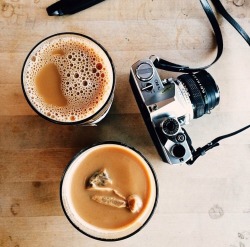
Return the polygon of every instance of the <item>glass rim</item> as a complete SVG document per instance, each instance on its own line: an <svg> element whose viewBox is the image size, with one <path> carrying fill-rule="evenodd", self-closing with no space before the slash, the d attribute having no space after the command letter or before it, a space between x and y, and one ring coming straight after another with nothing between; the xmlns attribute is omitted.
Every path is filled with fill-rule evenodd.
<svg viewBox="0 0 250 247"><path fill-rule="evenodd" d="M133 147L126 144L122 142L114 141L105 141L103 142L99 142L88 146L82 149L75 155L73 157L68 163L65 169L61 178L60 187L60 200L61 206L66 217L73 227L83 234L93 239L101 241L109 242L113 242L123 240L128 238L134 235L144 228L147 223L149 222L153 215L155 211L157 204L158 204L159 190L158 180L155 172L151 163L147 160L143 154ZM79 156L89 149L102 145L106 145L107 144L111 144L125 147L130 149L139 155L147 165L151 172L153 177L153 181L155 186L155 194L154 203L150 213L147 218L140 227L134 231L133 232L121 237L115 238L103 238L94 236L84 231L74 223L68 215L64 206L62 192L62 190L64 178L69 168Z"/></svg>
<svg viewBox="0 0 250 247"><path fill-rule="evenodd" d="M24 61L21 72L21 80L22 90L26 100L30 106L38 115L47 120L54 123L62 125L81 125L86 123L102 112L103 110L106 106L112 99L114 93L116 81L115 68L113 61L106 49L98 42L94 39L87 35L75 32L60 32L51 35L44 38L34 45L27 55ZM74 35L82 37L88 39L94 43L101 48L107 57L110 63L112 70L113 79L112 83L112 87L109 95L107 99L103 105L100 109L90 116L81 120L72 122L68 121L66 122L53 119L43 114L39 111L37 109L31 102L26 92L24 85L24 78L23 80L24 71L25 67L30 56L35 49L44 42L49 39L61 35Z"/></svg>

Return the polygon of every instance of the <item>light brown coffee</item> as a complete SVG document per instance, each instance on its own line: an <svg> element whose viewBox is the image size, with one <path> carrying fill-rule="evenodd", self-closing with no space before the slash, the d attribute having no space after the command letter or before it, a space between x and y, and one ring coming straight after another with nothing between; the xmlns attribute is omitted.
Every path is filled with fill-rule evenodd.
<svg viewBox="0 0 250 247"><path fill-rule="evenodd" d="M108 99L111 93L114 79L113 76L113 69L110 61L106 54L101 47L91 40L83 36L71 34L66 34L51 37L39 44L31 53L26 62L23 73L23 84L27 96L32 105L43 115L54 120L62 122L71 122L80 121L91 116L100 110Z"/></svg>
<svg viewBox="0 0 250 247"><path fill-rule="evenodd" d="M145 163L132 152L119 146L109 146L107 147L103 147L92 152L82 160L72 176L71 185L71 198L73 206L80 217L90 224L103 229L115 229L127 227L134 222L144 211L148 204L149 199L151 195L151 182L148 173L145 168ZM119 201L122 201L121 196L117 196L117 192L125 198L127 198L131 195L136 195L140 197L142 201L142 207L139 212L133 213L125 206L121 208L105 205L92 200L93 196L109 198L115 198ZM88 178L95 172L103 169L106 170L113 183L98 189L87 189ZM108 188L112 190L105 190Z"/></svg>
<svg viewBox="0 0 250 247"><path fill-rule="evenodd" d="M149 220L153 213L157 203L158 193L158 184L153 169L147 160L137 151L123 144L115 142L106 142L88 148L79 152L68 165L63 176L60 189L61 203L65 214L73 226L82 233L99 240L120 240L131 236L143 228Z"/></svg>

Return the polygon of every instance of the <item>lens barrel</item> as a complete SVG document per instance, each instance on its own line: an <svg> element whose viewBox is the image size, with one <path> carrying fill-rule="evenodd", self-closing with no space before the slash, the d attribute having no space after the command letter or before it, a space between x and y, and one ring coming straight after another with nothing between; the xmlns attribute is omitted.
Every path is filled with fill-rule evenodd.
<svg viewBox="0 0 250 247"><path fill-rule="evenodd" d="M176 79L180 80L185 87L189 94L190 99L193 105L194 117L194 118L198 118L203 116L204 114L209 113L213 108L219 104L220 95L218 86L217 85L212 77L207 71L203 70L200 71L196 73L184 74L181 75Z"/></svg>

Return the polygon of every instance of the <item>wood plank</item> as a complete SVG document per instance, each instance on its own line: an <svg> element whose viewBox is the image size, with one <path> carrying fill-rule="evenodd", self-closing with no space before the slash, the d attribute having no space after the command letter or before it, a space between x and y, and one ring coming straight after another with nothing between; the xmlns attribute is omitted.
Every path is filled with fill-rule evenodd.
<svg viewBox="0 0 250 247"><path fill-rule="evenodd" d="M0 183L10 183L20 182L18 183L26 182L30 183L43 182L59 182L65 168L68 163L72 158L80 149L79 148L75 148L68 149L64 148L60 149L45 149L42 148L38 149L24 149L16 150L0 149L0 156L5 158L0 160Z"/></svg>
<svg viewBox="0 0 250 247"><path fill-rule="evenodd" d="M50 182L34 181L32 182L6 183L2 183L0 191L1 201L1 208L0 217L31 217L40 216L38 217L47 216L59 216L63 215L60 202L59 195L59 182ZM59 179L59 176L56 178Z"/></svg>
<svg viewBox="0 0 250 247"><path fill-rule="evenodd" d="M140 146L147 146L152 145L152 143L140 114L126 114L122 115L116 114L109 114L97 127L69 126L64 126L51 123L38 116L31 116L1 117L0 128L1 139L0 142L0 148L12 150L19 149L44 148L78 148L96 142L115 139L118 141L132 141L132 144L136 144ZM234 116L230 113L215 112L200 119L193 120L191 124L185 127L188 131L194 140L209 141L214 137L236 130L245 125L249 122L249 116L245 115L240 112ZM248 135L242 134L225 140L225 143L234 144L241 141L241 144L249 144L249 140ZM205 132L203 127L206 122L209 122ZM227 125L230 121L231 125ZM210 132L212 129L213 133Z"/></svg>
<svg viewBox="0 0 250 247"><path fill-rule="evenodd" d="M73 246L95 246L114 245L123 247L128 245L141 246L141 239L143 238L145 242L144 245L149 247L157 243L156 241L161 235L161 241L168 245L173 245L177 247L182 247L184 241L191 245L198 243L204 247L209 247L215 244L219 247L228 246L239 246L240 242L246 246L249 244L249 231L247 231L249 224L247 217L243 214L225 214L222 218L215 220L211 219L205 211L204 214L198 214L195 221L193 214L164 214L160 215L156 213L155 217L149 224L133 237L124 241L112 243L99 242L86 237L75 230L67 221L64 217L27 217L5 218L3 223L4 229L1 233L1 242L2 246L24 246L28 247L49 246L61 247L68 243ZM227 225L226 229L223 227Z"/></svg>
<svg viewBox="0 0 250 247"><path fill-rule="evenodd" d="M160 186L160 197L161 203L158 207L159 212L169 214L182 213L189 214L206 212L208 206L223 205L229 213L233 214L242 213L248 213L250 196L248 192L250 188L249 176L250 176L249 166L245 159L249 152L249 146L243 145L222 145L221 150L215 150L198 160L196 164L192 167L184 166L179 169L174 169L170 166L159 161L159 157L155 155L155 151L151 148L144 148L141 150L151 163L156 172ZM60 181L64 170L68 162L75 153L71 157L63 158L62 152L53 153L53 159L63 160L60 164L51 162L50 156L45 153L40 157L41 153L36 150L25 151L23 154L18 156L18 161L12 162L3 169L4 166L0 164L1 170L1 187L0 191L1 205L0 217L26 217L62 215L59 197L59 193ZM31 165L22 162L26 156L30 156L32 153L38 160ZM241 159L233 159L234 152L241 152ZM220 155L227 152L233 154L225 158ZM68 151L64 150L65 156L70 156L72 150ZM190 195L194 196L190 202ZM178 187L178 192L177 194L175 188Z"/></svg>

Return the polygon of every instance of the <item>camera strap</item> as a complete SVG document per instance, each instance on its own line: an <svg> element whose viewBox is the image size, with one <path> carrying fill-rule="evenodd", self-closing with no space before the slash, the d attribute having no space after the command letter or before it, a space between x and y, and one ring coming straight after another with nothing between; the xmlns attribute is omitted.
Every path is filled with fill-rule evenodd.
<svg viewBox="0 0 250 247"><path fill-rule="evenodd" d="M209 68L212 65L221 57L223 50L223 40L221 30L218 22L212 9L207 0L200 0L200 2L205 12L212 27L215 37L217 45L217 54L213 62L208 65L202 67L194 68L190 68L189 66L176 64L165 60L160 58L157 58L154 62L155 67L159 69L176 72L180 72L189 73L195 72ZM214 6L221 15L234 27L245 40L248 44L249 46L250 44L250 38L246 32L244 30L231 16L226 10L219 0L211 0Z"/></svg>
<svg viewBox="0 0 250 247"><path fill-rule="evenodd" d="M189 160L186 162L188 165L192 165L196 160L199 157L205 155L206 152L211 149L217 146L219 146L219 141L223 140L224 139L228 138L237 134L249 128L250 128L250 125L248 125L234 132L221 136L218 137L213 140L204 146L202 147L197 148L197 150L194 150L191 145L193 158Z"/></svg>

